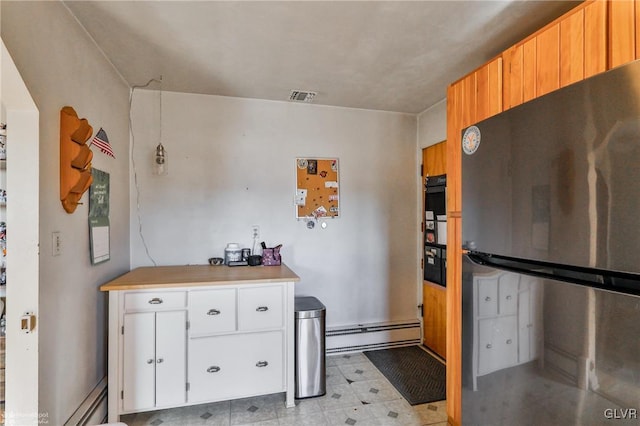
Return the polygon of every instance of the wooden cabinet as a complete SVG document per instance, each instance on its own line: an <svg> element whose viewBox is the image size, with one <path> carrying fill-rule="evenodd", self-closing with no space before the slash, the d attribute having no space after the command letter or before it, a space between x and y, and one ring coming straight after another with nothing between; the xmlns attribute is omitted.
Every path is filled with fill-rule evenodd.
<svg viewBox="0 0 640 426"><path fill-rule="evenodd" d="M129 412L176 406L186 403L186 330L187 322L185 310L173 311L125 313L123 321L123 381L122 398L123 410Z"/></svg>
<svg viewBox="0 0 640 426"><path fill-rule="evenodd" d="M423 307L424 313L423 317L424 337L424 344L444 359L446 359L446 288L427 282L423 283Z"/></svg>
<svg viewBox="0 0 640 426"><path fill-rule="evenodd" d="M508 49L502 54L504 69L504 110L508 109L598 73L606 70L607 54L606 40L607 36L606 18L607 14L607 2L599 0L594 2L587 2L558 19L530 37Z"/></svg>
<svg viewBox="0 0 640 426"><path fill-rule="evenodd" d="M270 393L286 392L286 407L294 407L294 282L300 279L284 265L269 267L213 267L194 266L139 268L102 286L101 290L109 292L109 422L116 422L121 414L253 396Z"/></svg>

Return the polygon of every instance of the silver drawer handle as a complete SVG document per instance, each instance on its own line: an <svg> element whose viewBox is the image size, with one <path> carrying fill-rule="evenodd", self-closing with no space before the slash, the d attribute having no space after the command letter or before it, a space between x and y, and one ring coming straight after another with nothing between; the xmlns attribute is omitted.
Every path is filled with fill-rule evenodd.
<svg viewBox="0 0 640 426"><path fill-rule="evenodd" d="M158 358L156 362L158 363L158 364L163 362L164 361L163 358L159 358L159 360Z"/></svg>
<svg viewBox="0 0 640 426"><path fill-rule="evenodd" d="M506 296L507 301L508 300L511 300L513 298L511 297L513 296L510 295Z"/></svg>
<svg viewBox="0 0 640 426"><path fill-rule="evenodd" d="M155 361L152 359L148 359L147 362L147 364L151 364Z"/></svg>
<svg viewBox="0 0 640 426"><path fill-rule="evenodd" d="M256 311L259 312L264 312L268 311L269 308L266 306L260 306L256 308Z"/></svg>
<svg viewBox="0 0 640 426"><path fill-rule="evenodd" d="M485 301L488 301L486 302L491 301L491 298L487 296L486 298L485 296Z"/></svg>
<svg viewBox="0 0 640 426"><path fill-rule="evenodd" d="M164 301L160 298L156 297L152 299L147 303L152 304L162 304L163 302Z"/></svg>
<svg viewBox="0 0 640 426"><path fill-rule="evenodd" d="M260 361L256 363L256 367L264 367L268 366L268 362L266 361Z"/></svg>
<svg viewBox="0 0 640 426"><path fill-rule="evenodd" d="M207 369L208 374L209 373L215 373L220 371L220 367L216 366L212 366Z"/></svg>
<svg viewBox="0 0 640 426"><path fill-rule="evenodd" d="M512 339L508 339L506 342L507 344L511 344L512 343Z"/></svg>
<svg viewBox="0 0 640 426"><path fill-rule="evenodd" d="M487 349L491 349L492 348L492 344L487 344L486 347Z"/></svg>
<svg viewBox="0 0 640 426"><path fill-rule="evenodd" d="M214 309L210 309L207 313L207 315L211 315L212 316L214 315L218 315L222 312L220 310Z"/></svg>

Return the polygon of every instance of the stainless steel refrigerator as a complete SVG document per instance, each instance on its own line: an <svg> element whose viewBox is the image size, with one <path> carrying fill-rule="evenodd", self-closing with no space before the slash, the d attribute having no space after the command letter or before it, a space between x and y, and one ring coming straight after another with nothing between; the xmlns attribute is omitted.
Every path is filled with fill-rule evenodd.
<svg viewBox="0 0 640 426"><path fill-rule="evenodd" d="M462 245L468 252L463 263L463 425L540 425L639 424L640 408L640 217L640 62L635 62L559 90L499 114L463 130L462 179Z"/></svg>

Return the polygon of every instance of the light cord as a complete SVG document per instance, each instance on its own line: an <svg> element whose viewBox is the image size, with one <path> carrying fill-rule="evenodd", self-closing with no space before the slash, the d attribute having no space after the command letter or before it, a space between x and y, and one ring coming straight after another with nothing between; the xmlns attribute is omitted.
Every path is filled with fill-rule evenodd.
<svg viewBox="0 0 640 426"><path fill-rule="evenodd" d="M131 88L129 100L129 128L131 140L131 157L134 179L134 184L136 191L136 210L138 222L138 231L147 256L154 266L157 266L156 262L151 255L143 233L143 226L140 211L140 192L134 155L135 147L135 138L133 129L132 112L132 106L133 96L135 89L144 88L148 87L153 81L162 84L162 76L160 80L153 78L143 85L135 85ZM160 137L162 126L160 122ZM161 109L160 111L160 118L161 116Z"/></svg>

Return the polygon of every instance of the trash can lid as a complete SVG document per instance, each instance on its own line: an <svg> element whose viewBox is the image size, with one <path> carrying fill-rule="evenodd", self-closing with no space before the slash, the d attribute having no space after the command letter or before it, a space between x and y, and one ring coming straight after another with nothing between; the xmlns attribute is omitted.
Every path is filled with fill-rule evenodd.
<svg viewBox="0 0 640 426"><path fill-rule="evenodd" d="M326 309L325 305L320 302L317 298L309 296L296 296L295 299L295 319L304 318L314 318L324 316L326 315Z"/></svg>

